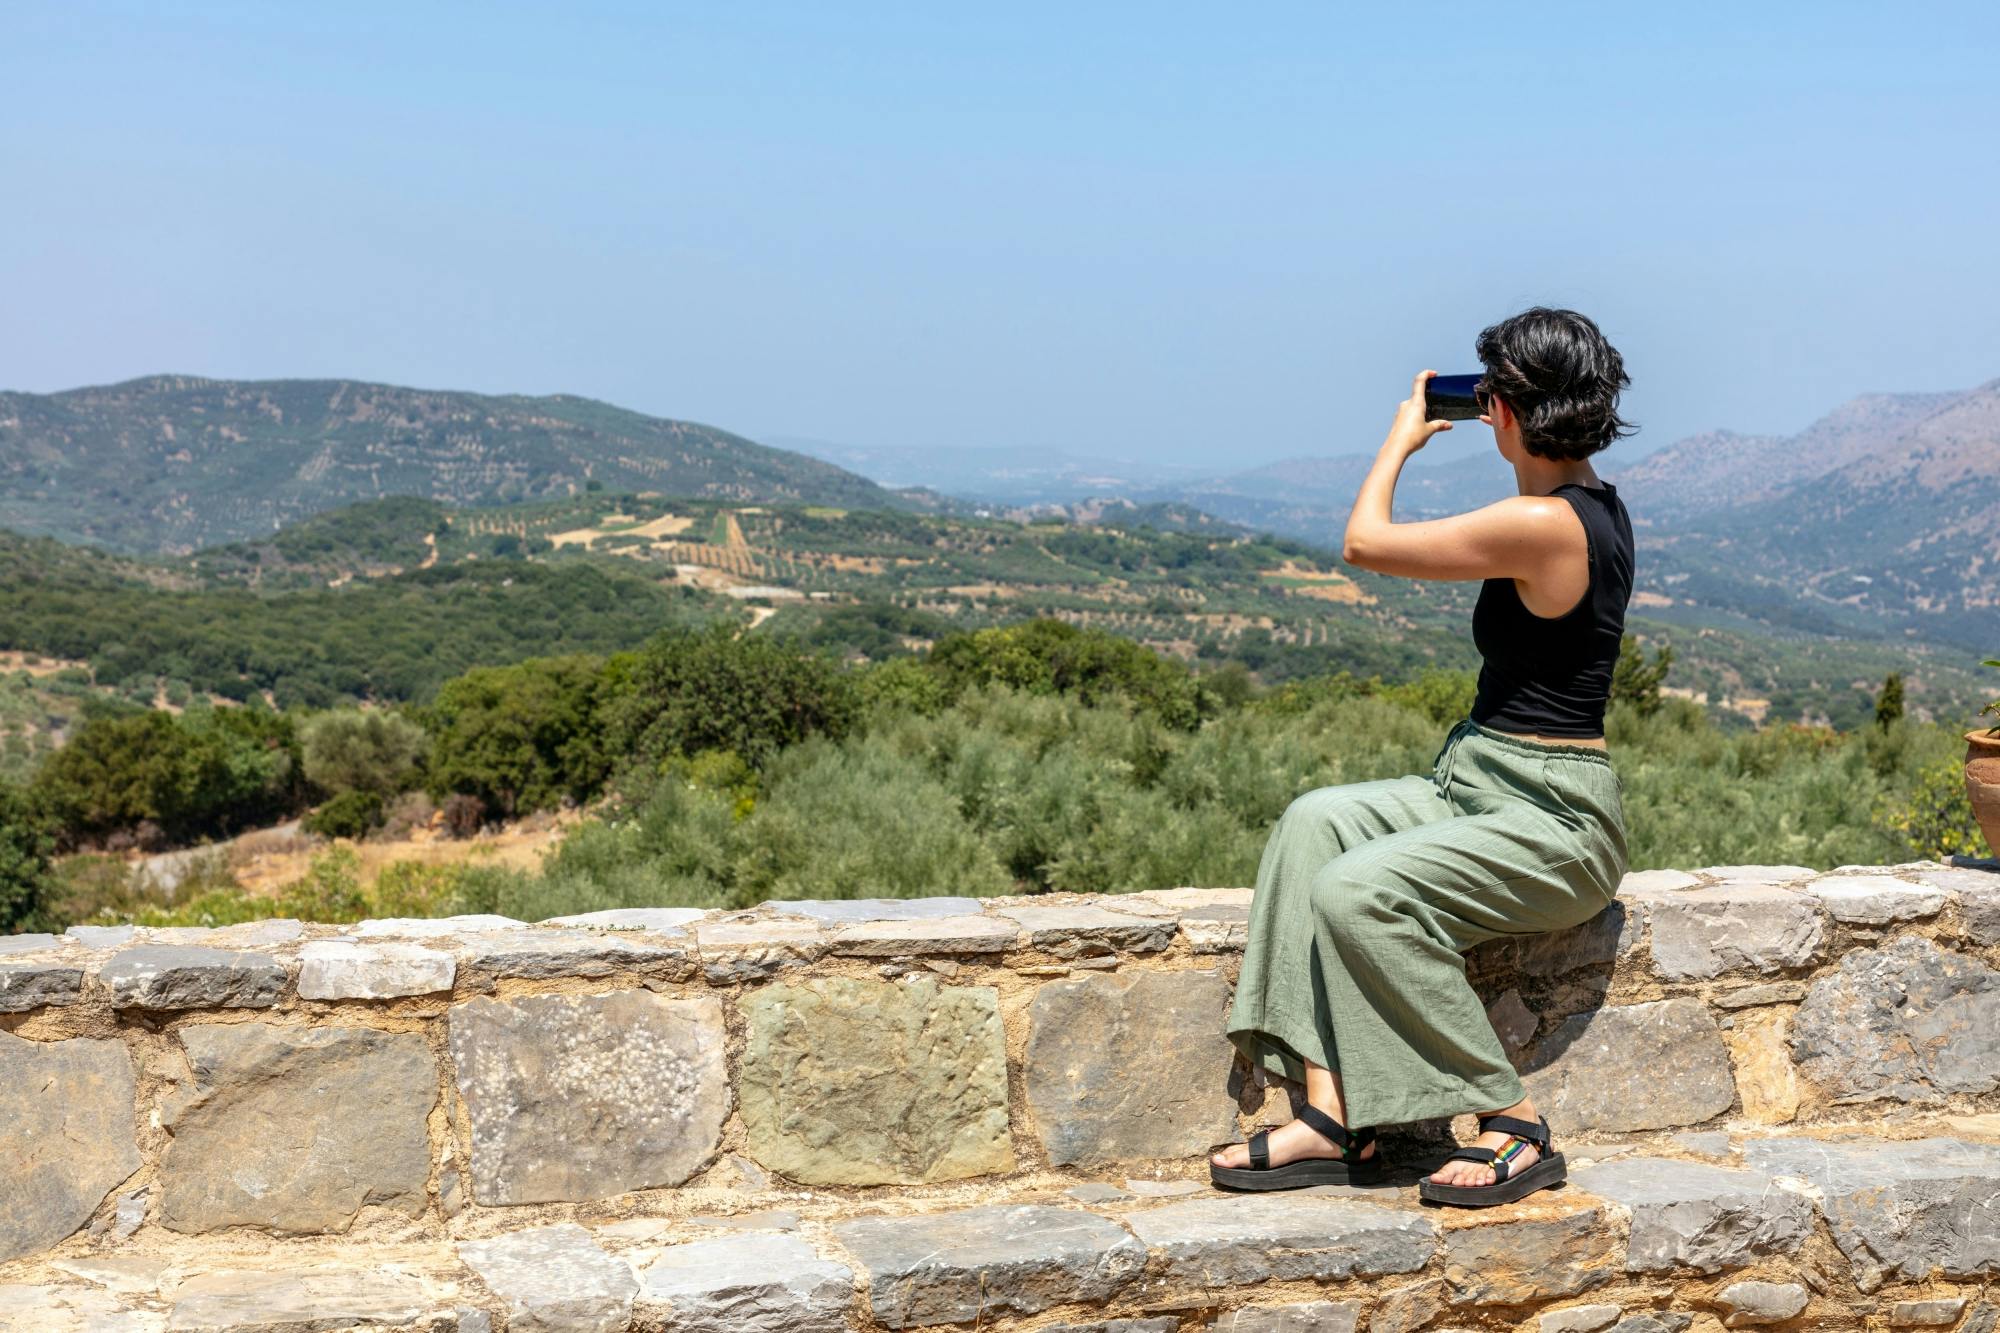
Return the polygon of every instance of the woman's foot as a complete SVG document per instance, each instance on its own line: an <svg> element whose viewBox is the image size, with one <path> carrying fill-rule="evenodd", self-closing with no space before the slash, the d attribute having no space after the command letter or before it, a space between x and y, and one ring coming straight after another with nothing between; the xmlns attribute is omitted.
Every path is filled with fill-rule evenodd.
<svg viewBox="0 0 2000 1333"><path fill-rule="evenodd" d="M1328 1137L1314 1130L1302 1120L1295 1119L1269 1132L1269 1165L1275 1167L1296 1161L1314 1159L1348 1160L1342 1150ZM1211 1165L1225 1168L1240 1169L1251 1166L1248 1144L1234 1144L1211 1155ZM1351 1160L1370 1161L1375 1156L1375 1144L1371 1138ZM1329 1108L1319 1107L1330 1115L1335 1114Z"/></svg>
<svg viewBox="0 0 2000 1333"><path fill-rule="evenodd" d="M1532 1144L1501 1131L1481 1133L1470 1145L1492 1150L1509 1165L1509 1176L1517 1176L1541 1160L1539 1152ZM1494 1185L1498 1174L1492 1164L1462 1160L1449 1160L1426 1179L1438 1184L1466 1187L1481 1187ZM1492 1113L1533 1123L1539 1119L1531 1100L1524 1100L1514 1106Z"/></svg>

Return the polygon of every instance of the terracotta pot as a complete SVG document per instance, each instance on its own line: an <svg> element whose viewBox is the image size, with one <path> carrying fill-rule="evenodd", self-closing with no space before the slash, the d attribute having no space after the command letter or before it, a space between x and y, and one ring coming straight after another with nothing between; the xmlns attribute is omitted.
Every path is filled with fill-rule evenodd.
<svg viewBox="0 0 2000 1333"><path fill-rule="evenodd" d="M1993 853L2000 856L2000 736L1983 729L1966 733L1968 748L1964 769L1967 792L1977 821Z"/></svg>

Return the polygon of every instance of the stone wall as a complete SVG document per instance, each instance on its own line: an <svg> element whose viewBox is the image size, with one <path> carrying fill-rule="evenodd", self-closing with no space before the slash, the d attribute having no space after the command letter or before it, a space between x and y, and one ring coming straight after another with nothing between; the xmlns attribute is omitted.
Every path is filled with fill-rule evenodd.
<svg viewBox="0 0 2000 1333"><path fill-rule="evenodd" d="M528 925L496 917L313 926L271 921L213 931L102 929L0 939L0 1328L869 1329L961 1324L987 1329L1244 1330L1537 1326L1545 1333L1679 1333L1692 1323L1995 1324L1979 1297L2000 1250L2000 872L1924 863L1829 872L1761 865L1631 875L1612 910L1577 930L1482 948L1468 962L1494 1023L1573 1162L1571 1186L1489 1214L1417 1208L1408 1170L1385 1190L1228 1197L1206 1186L1205 1151L1290 1116L1286 1091L1243 1069L1220 1034L1247 922L1248 890L1176 889L1116 897L784 903L736 913L633 909ZM1450 1127L1430 1124L1389 1135L1394 1160L1433 1155Z"/></svg>

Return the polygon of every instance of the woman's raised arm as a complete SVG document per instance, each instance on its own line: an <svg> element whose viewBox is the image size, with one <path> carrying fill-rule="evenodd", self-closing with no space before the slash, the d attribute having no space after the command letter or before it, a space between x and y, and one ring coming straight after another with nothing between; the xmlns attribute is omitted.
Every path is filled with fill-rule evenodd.
<svg viewBox="0 0 2000 1333"><path fill-rule="evenodd" d="M1439 432L1451 429L1451 422L1425 419L1425 384L1436 372L1427 369L1416 376L1411 397L1399 405L1397 416L1357 496L1343 539L1342 558L1351 564L1379 573L1435 580L1468 580L1510 576L1537 584L1563 561L1577 561L1588 554L1583 527L1566 501L1549 496L1513 496L1463 514L1435 520L1398 523L1391 518L1394 487L1404 463ZM1505 403L1495 403L1496 410L1506 412Z"/></svg>

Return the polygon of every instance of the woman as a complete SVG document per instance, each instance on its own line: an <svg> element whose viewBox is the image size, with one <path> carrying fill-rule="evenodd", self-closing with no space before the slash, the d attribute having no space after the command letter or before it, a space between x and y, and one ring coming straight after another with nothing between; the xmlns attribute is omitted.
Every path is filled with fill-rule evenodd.
<svg viewBox="0 0 2000 1333"><path fill-rule="evenodd" d="M1621 358L1592 321L1574 312L1535 307L1481 332L1480 416L1516 474L1518 494L1470 513L1428 522L1393 522L1392 493L1402 464L1450 423L1425 419L1427 370L1417 377L1355 501L1342 552L1348 562L1380 573L1439 580L1484 579L1471 624L1484 661L1470 715L1451 730L1428 774L1324 788L1293 801L1269 840L1260 866L1245 959L1229 1022L1229 1037L1253 1063L1306 1085L1300 1118L1212 1156L1211 1178L1228 1188L1269 1189L1381 1179L1373 1127L1478 1112L1482 1134L1419 1184L1427 1201L1475 1206L1507 1202L1563 1180L1564 1165L1466 977L1462 952L1485 940L1557 930L1587 921L1611 903L1627 863L1620 784L1604 747L1603 720L1633 576L1633 531L1615 487L1598 479L1588 459L1630 430L1617 414L1618 392L1629 384Z"/></svg>

